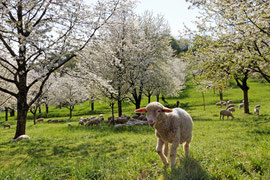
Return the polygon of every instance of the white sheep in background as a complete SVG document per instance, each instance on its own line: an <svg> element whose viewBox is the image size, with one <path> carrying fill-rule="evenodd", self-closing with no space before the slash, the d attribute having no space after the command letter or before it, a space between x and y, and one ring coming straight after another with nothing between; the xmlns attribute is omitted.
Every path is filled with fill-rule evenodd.
<svg viewBox="0 0 270 180"><path fill-rule="evenodd" d="M4 130L7 126L7 128L11 128L11 125L7 123L5 124L4 125Z"/></svg>
<svg viewBox="0 0 270 180"><path fill-rule="evenodd" d="M83 120L79 120L79 125L84 125L84 121Z"/></svg>
<svg viewBox="0 0 270 180"><path fill-rule="evenodd" d="M255 106L254 110L254 114L259 115L259 107Z"/></svg>
<svg viewBox="0 0 270 180"><path fill-rule="evenodd" d="M37 123L42 122L44 122L44 118L39 118L38 120L37 118Z"/></svg>
<svg viewBox="0 0 270 180"><path fill-rule="evenodd" d="M101 122L100 118L94 117L93 117L84 125L87 126L91 126L95 124L96 125L100 124Z"/></svg>
<svg viewBox="0 0 270 180"><path fill-rule="evenodd" d="M15 142L25 139L32 139L27 135L22 135L18 137L17 138L12 140L11 142Z"/></svg>
<svg viewBox="0 0 270 180"><path fill-rule="evenodd" d="M235 108L233 107L229 107L231 108L226 109L231 112L235 112Z"/></svg>
<svg viewBox="0 0 270 180"><path fill-rule="evenodd" d="M228 105L233 103L233 101L232 100L228 100L226 104Z"/></svg>
<svg viewBox="0 0 270 180"><path fill-rule="evenodd" d="M68 123L68 126L71 126L71 123Z"/></svg>
<svg viewBox="0 0 270 180"><path fill-rule="evenodd" d="M102 123L104 120L104 118L103 113L102 115L101 113L99 118Z"/></svg>
<svg viewBox="0 0 270 180"><path fill-rule="evenodd" d="M255 108L260 108L261 107L260 103L259 105L256 105Z"/></svg>
<svg viewBox="0 0 270 180"><path fill-rule="evenodd" d="M222 102L218 102L217 101L216 106L220 106L221 107L222 106Z"/></svg>
<svg viewBox="0 0 270 180"><path fill-rule="evenodd" d="M226 109L227 110L232 107L234 108L236 106L233 104L229 104Z"/></svg>
<svg viewBox="0 0 270 180"><path fill-rule="evenodd" d="M244 103L241 103L238 105L239 109L240 109L244 107Z"/></svg>
<svg viewBox="0 0 270 180"><path fill-rule="evenodd" d="M222 117L224 121L224 116L228 116L227 117L228 120L229 116L231 116L233 120L234 117L230 111L226 110L221 110L220 113L220 120L222 115Z"/></svg>
<svg viewBox="0 0 270 180"><path fill-rule="evenodd" d="M172 110L165 107L161 104L157 102L153 102L149 104L144 108L138 109L134 112L139 113L146 113L147 120L149 125L154 126L155 130L155 133L157 137L157 145L156 149L164 165L168 165L168 158L169 147L168 143L172 143L170 154L170 161L171 166L174 166L177 152L177 147L184 142L183 147L186 156L189 154L189 145L192 139L192 135L193 123L191 116L184 110L180 108L175 108ZM163 147L165 144L164 153L163 151Z"/></svg>

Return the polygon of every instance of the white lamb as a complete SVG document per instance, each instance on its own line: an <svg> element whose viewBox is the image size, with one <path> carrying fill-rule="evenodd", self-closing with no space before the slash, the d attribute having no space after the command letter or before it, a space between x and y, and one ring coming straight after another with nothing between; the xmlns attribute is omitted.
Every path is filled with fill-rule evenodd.
<svg viewBox="0 0 270 180"><path fill-rule="evenodd" d="M234 109L235 105L233 104L229 104L226 109L228 110L228 109L233 107Z"/></svg>
<svg viewBox="0 0 270 180"><path fill-rule="evenodd" d="M256 105L254 109L254 114L259 115L259 109Z"/></svg>
<svg viewBox="0 0 270 180"><path fill-rule="evenodd" d="M139 113L147 113L146 115L149 126L154 126L155 130L155 133L157 137L157 145L156 149L164 165L168 165L168 161L167 156L168 158L169 147L168 143L172 143L170 154L170 165L174 167L177 152L177 148L180 144L184 143L183 148L186 156L189 154L189 145L192 139L192 135L193 123L191 116L184 110L180 108L176 108L172 110L165 107L161 104L157 102L153 102L149 104L144 108L138 109L134 112ZM164 153L163 151L163 147L165 144Z"/></svg>
<svg viewBox="0 0 270 180"><path fill-rule="evenodd" d="M25 139L32 139L27 135L22 135L18 137L17 138L12 140L11 142L15 142Z"/></svg>
<svg viewBox="0 0 270 180"><path fill-rule="evenodd" d="M244 103L240 103L238 107L239 107L239 109L243 108L244 107Z"/></svg>
<svg viewBox="0 0 270 180"><path fill-rule="evenodd" d="M229 107L231 108L226 109L231 112L235 112L235 108L233 107Z"/></svg>

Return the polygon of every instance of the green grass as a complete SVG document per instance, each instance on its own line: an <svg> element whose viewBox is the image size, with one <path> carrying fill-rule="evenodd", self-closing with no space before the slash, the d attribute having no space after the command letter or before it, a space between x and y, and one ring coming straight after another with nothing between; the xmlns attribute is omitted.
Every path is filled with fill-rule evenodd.
<svg viewBox="0 0 270 180"><path fill-rule="evenodd" d="M270 86L253 80L249 82L250 88L249 95L251 113L255 104L261 104L261 115L245 114L237 108L234 113L235 119L219 120L219 107L214 106L220 97L212 91L206 93L206 111L203 111L201 94L191 85L184 90L179 98L167 98L168 106L173 106L178 99L182 105L191 115L194 121L193 139L191 143L190 156L184 158L182 147L178 148L178 152L175 168L164 167L159 157L155 151L156 141L153 128L146 126L139 126L115 128L104 123L98 126L88 127L78 126L78 120L80 116L90 116L90 105L86 102L77 106L74 111L74 116L70 121L73 125L68 127L66 123L53 124L45 123L34 125L31 119L27 122L26 134L30 136L31 140L22 141L14 143L9 142L15 134L15 120L11 118L8 122L12 124L11 129L0 129L0 179L270 179L270 108ZM242 91L238 88L225 89L224 98L239 103L242 99ZM68 110L50 107L49 117L63 116L62 119L68 119ZM106 103L98 102L96 106L96 114L103 113L106 119L110 114L110 110ZM123 108L125 114L132 115L135 107L127 101ZM4 124L4 113L0 113L0 124ZM142 105L146 105L148 100L144 99Z"/></svg>

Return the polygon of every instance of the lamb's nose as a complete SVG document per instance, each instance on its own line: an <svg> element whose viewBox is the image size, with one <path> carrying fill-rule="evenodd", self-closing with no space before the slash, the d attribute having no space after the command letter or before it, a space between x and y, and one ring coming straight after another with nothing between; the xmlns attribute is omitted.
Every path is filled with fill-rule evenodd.
<svg viewBox="0 0 270 180"><path fill-rule="evenodd" d="M153 120L148 120L148 124L152 126L153 126L154 122Z"/></svg>

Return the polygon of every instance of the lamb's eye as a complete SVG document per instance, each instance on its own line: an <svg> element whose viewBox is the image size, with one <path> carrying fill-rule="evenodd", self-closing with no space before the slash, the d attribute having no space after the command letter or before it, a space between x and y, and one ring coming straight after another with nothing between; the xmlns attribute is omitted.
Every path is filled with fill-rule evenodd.
<svg viewBox="0 0 270 180"><path fill-rule="evenodd" d="M161 111L162 110L158 110L156 111L160 113Z"/></svg>

